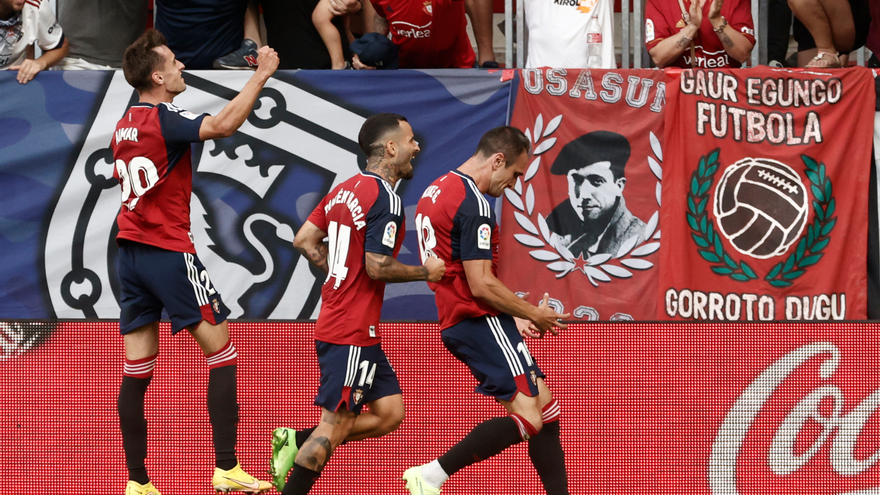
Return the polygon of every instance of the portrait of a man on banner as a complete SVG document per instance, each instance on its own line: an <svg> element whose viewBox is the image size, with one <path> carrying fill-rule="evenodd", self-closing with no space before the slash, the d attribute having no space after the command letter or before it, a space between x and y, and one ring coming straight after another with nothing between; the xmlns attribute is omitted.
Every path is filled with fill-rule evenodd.
<svg viewBox="0 0 880 495"><path fill-rule="evenodd" d="M576 258L579 254L585 258L597 254L616 254L626 241L636 236L639 243L645 240L645 223L630 212L627 208L623 193L626 182L625 169L631 153L629 141L618 133L607 131L595 131L583 135L565 145L550 169L551 174L566 176L568 183L568 198L555 207L548 217L547 222L555 247L567 249Z"/></svg>

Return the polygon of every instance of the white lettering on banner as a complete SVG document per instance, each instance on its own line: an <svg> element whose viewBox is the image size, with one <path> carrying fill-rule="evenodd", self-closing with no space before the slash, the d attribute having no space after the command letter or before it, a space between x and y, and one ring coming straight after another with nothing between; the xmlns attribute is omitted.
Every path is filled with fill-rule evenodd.
<svg viewBox="0 0 880 495"><path fill-rule="evenodd" d="M602 91L597 95L592 72L588 69L580 70L570 88L568 86L567 69L545 69L525 69L522 73L523 87L528 93L537 95L544 91L553 96L566 96L577 99L582 98L589 100L596 100L598 96L603 102L611 104L619 102L625 93L625 102L632 108L641 108L651 101L649 108L652 112L659 113L665 105L665 83L657 82L656 87L653 79L639 77L635 75L627 75L626 79L619 73L605 70L601 80Z"/></svg>
<svg viewBox="0 0 880 495"><path fill-rule="evenodd" d="M813 111L807 112L805 123L802 129L797 129L794 114L790 113L772 112L768 114L752 110L746 110L721 104L715 104L699 101L697 105L697 134L706 136L706 123L710 124L711 132L714 136L720 139L728 136L731 126L733 131L733 139L739 142L743 141L743 130L745 129L745 140L750 143L760 143L764 141L768 141L773 144L803 145L822 142L823 140L818 113Z"/></svg>
<svg viewBox="0 0 880 495"><path fill-rule="evenodd" d="M738 80L731 75L712 71L685 69L680 75L680 88L683 93L706 97L716 102L697 101L697 134L705 135L709 132L717 138L722 139L732 135L733 141L755 143L768 142L772 144L803 145L823 142L820 115L815 111L808 111L802 121L791 112L770 111L765 113L751 108L738 108L718 101L737 103ZM841 100L844 86L839 78L804 80L793 78L746 78L745 85L748 105L781 108L813 107L826 104L835 104Z"/></svg>
<svg viewBox="0 0 880 495"><path fill-rule="evenodd" d="M872 467L880 458L880 449L862 461L854 457L854 448L869 419L880 407L880 389L876 390L848 413L841 415L845 398L843 391L835 385L823 385L814 390L800 401L787 415L774 436L768 454L768 463L772 471L779 476L790 475L808 462L833 435L829 457L830 463L835 472L843 476L857 475ZM737 461L744 440L761 409L777 388L799 367L818 355L831 354L819 367L820 380L829 380L840 364L841 356L839 349L831 342L818 342L803 346L782 357L761 373L742 393L726 416L713 444L709 465L709 481L712 494L738 494L736 481ZM811 418L823 428L807 451L796 453L795 444L804 426ZM826 417L820 406L830 398L833 405L832 411Z"/></svg>
<svg viewBox="0 0 880 495"><path fill-rule="evenodd" d="M666 314L670 317L679 317L688 319L712 321L771 321L776 319L775 314L776 300L770 295L743 294L735 293L704 292L686 289L680 291L670 288L665 292L665 304ZM808 296L787 296L785 300L786 320L811 320L815 321L842 320L846 319L846 293L841 293Z"/></svg>
<svg viewBox="0 0 880 495"><path fill-rule="evenodd" d="M844 293L828 295L823 293L817 296L812 296L812 305L810 296L797 297L799 296L787 296L785 304L786 312L786 319L791 320L843 320L846 313L846 298Z"/></svg>

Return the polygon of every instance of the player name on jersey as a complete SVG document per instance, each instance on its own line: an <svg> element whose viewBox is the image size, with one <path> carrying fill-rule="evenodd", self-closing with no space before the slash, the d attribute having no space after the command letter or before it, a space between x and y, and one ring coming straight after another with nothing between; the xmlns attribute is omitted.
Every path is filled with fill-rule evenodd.
<svg viewBox="0 0 880 495"><path fill-rule="evenodd" d="M363 209L359 204L358 198L354 194L353 192L342 189L340 189L335 197L330 200L324 208L325 214L329 212L332 207L338 204L345 204L351 212L353 221L357 230L359 230L366 226Z"/></svg>
<svg viewBox="0 0 880 495"><path fill-rule="evenodd" d="M435 185L431 185L426 189L421 197L424 198L430 198L432 201L432 203L436 203L438 197L441 192L440 186Z"/></svg>
<svg viewBox="0 0 880 495"><path fill-rule="evenodd" d="M129 127L118 129L115 133L115 141L117 145L123 141L129 141L138 142L138 129L134 127Z"/></svg>

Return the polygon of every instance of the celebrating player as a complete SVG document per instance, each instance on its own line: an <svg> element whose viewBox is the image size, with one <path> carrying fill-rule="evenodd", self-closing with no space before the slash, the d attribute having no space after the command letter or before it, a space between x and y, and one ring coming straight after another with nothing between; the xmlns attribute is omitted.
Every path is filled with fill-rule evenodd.
<svg viewBox="0 0 880 495"><path fill-rule="evenodd" d="M498 127L484 134L474 155L456 170L441 176L426 190L417 206L416 224L422 260L436 256L448 261L446 276L440 282L428 284L435 293L443 344L456 358L466 364L479 383L476 392L495 398L506 408L509 416L487 420L473 428L467 436L431 463L407 469L403 476L411 495L437 495L448 477L467 466L493 456L521 441L529 441L529 454L548 495L567 494L567 478L559 434L560 409L543 379L543 374L528 351L522 336L539 337L549 330L556 335L555 327L566 328L559 320L569 317L549 308L547 293L537 307L518 297L496 278L497 251L499 235L494 212L483 194L498 197L522 175L528 163L530 142L522 132L512 127Z"/></svg>
<svg viewBox="0 0 880 495"><path fill-rule="evenodd" d="M322 290L322 305L315 329L316 348L321 377L315 404L323 409L319 426L300 432L281 427L273 433L273 453L271 468L274 483L283 495L301 495L309 492L335 449L341 442L382 436L396 429L403 420L404 408L398 380L381 347L378 327L386 282L428 281L437 283L445 272L445 263L435 257L423 257L423 266L404 265L395 259L405 234L402 202L392 189L399 180L413 177L412 157L420 150L409 124L403 116L386 113L372 116L365 121L358 136L359 145L368 158L366 170L337 186L322 200L296 235L294 247L327 274ZM370 412L360 414L365 403Z"/></svg>
<svg viewBox="0 0 880 495"><path fill-rule="evenodd" d="M276 52L267 46L259 50L258 68L242 90L217 116L187 112L171 104L175 96L187 89L182 73L184 65L176 59L160 32L149 29L125 51L123 62L124 77L138 92L139 102L131 106L117 125L111 145L116 168L114 173L122 188L122 204L117 220L119 229L120 327L125 346L125 365L118 401L118 410L129 477L125 495L160 495L146 473L147 429L144 412L145 392L152 378L159 349L159 320L164 307L170 316L172 335L185 328L196 340L207 359L209 369L208 410L213 433L216 465L212 480L215 490L260 493L272 488L269 483L256 479L242 470L235 453L238 416L236 367L237 352L229 337L226 317L230 314L196 254L190 230L190 200L192 188L191 143L231 136L247 118L262 88L279 64Z"/></svg>

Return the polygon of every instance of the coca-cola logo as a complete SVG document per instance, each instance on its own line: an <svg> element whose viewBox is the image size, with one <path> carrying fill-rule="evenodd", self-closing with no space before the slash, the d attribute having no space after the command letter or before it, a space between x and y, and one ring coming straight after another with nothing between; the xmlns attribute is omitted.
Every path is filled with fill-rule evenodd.
<svg viewBox="0 0 880 495"><path fill-rule="evenodd" d="M843 360L841 350L832 342L814 342L789 352L768 367L743 391L727 414L714 440L709 463L708 480L712 494L737 494L743 492L743 472L767 471L780 478L790 477L809 465L823 473L823 478L836 479L830 484L819 482L809 487L788 486L789 493L835 493L845 495L880 493L876 480L857 476L870 470L880 459L880 448L876 448L877 426L870 420L880 404L880 389L875 390L847 411L847 396L839 384L829 383ZM767 425L756 426L756 420L764 409L771 408L771 398L807 361L822 357L817 372L820 383L787 410L775 430L769 429L759 433L767 440L772 436L764 456L744 455L746 437ZM757 468L743 467L744 463L767 463ZM850 397L849 405L859 399ZM770 488L766 493L779 491Z"/></svg>

